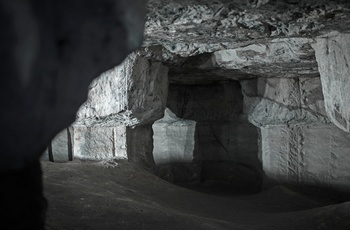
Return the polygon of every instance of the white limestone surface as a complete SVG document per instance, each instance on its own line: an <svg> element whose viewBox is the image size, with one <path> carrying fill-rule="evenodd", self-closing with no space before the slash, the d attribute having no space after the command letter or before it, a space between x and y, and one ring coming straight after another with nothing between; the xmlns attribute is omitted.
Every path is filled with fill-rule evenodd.
<svg viewBox="0 0 350 230"><path fill-rule="evenodd" d="M77 113L77 121L84 123L84 119L97 121L112 116L124 115L126 120L138 119L135 123L125 125L140 125L150 123L162 117L166 102L168 86L167 72L168 68L158 62L151 62L135 53L131 53L122 64L107 71L97 78L90 84L87 101L82 105ZM123 116L118 116L119 122L124 123Z"/></svg>
<svg viewBox="0 0 350 230"><path fill-rule="evenodd" d="M326 124L330 122L325 113L323 97L319 78L260 78L256 79L241 81L243 96L244 94L243 113L246 116L249 122L258 127L262 127L270 125L291 124L309 124L313 123Z"/></svg>
<svg viewBox="0 0 350 230"><path fill-rule="evenodd" d="M73 145L73 152L74 158L77 158L89 160L117 159L127 159L126 136L126 126L122 125L118 126L90 126L92 127L73 125L72 141Z"/></svg>
<svg viewBox="0 0 350 230"><path fill-rule="evenodd" d="M315 185L325 187L333 187L339 189L350 190L350 172L348 168L350 164L350 134L343 131L333 125L322 125L304 126L296 125L292 126L284 125L277 125L261 128L262 154L263 170L268 179L280 183L285 183L297 185Z"/></svg>
<svg viewBox="0 0 350 230"><path fill-rule="evenodd" d="M333 123L344 131L350 132L350 66L350 33L333 33L326 36L322 37L316 39L317 43L313 44L313 48L315 49L316 57L321 78L326 110L328 115Z"/></svg>
<svg viewBox="0 0 350 230"><path fill-rule="evenodd" d="M70 134L73 128L69 127L64 129L55 136L52 140L49 145L44 152L41 157L41 160L46 161L52 160L54 162L67 162L71 160L72 155L71 142L71 138ZM51 160L49 156L51 154L52 154L52 158Z"/></svg>
<svg viewBox="0 0 350 230"><path fill-rule="evenodd" d="M69 157L69 151L71 151L69 148L69 132L66 127L64 130L63 130L58 134L56 136L52 141L51 144L51 148L54 162L66 162L70 160Z"/></svg>
<svg viewBox="0 0 350 230"><path fill-rule="evenodd" d="M152 126L154 134L153 135L153 145L154 143L153 155L156 166L157 165L172 163L188 163L192 162L193 158L195 143L195 136L196 122L191 120L187 120L178 118L172 111L167 108L165 111L163 118L155 122Z"/></svg>

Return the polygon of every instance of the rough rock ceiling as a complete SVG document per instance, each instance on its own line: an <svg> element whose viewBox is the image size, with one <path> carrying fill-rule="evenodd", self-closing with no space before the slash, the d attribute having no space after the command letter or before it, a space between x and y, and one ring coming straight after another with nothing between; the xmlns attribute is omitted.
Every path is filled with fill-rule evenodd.
<svg viewBox="0 0 350 230"><path fill-rule="evenodd" d="M294 77L298 76L313 77L318 76L317 64L314 51L311 46L315 38L335 31L342 32L350 31L350 3L346 1L311 1L285 0L281 1L271 0L255 0L235 1L220 0L216 1L202 0L193 1L175 0L160 1L156 0L150 0L148 4L148 13L143 46L147 47L144 55L151 59L158 60L169 65L169 77L172 82L189 83L209 82L220 77L235 79L250 78L255 76L272 77Z"/></svg>
<svg viewBox="0 0 350 230"><path fill-rule="evenodd" d="M168 51L184 56L188 56L206 52L212 52L218 50L245 46L259 42L263 42L270 39L299 37L310 38L324 34L336 29L339 31L345 31L349 30L350 24L350 5L348 1L337 1L285 0L281 1L265 0L232 0L234 1L222 0L213 1L207 0L168 0L162 1L154 0L150 0L148 6L148 15L146 24L144 45L147 46L162 44Z"/></svg>

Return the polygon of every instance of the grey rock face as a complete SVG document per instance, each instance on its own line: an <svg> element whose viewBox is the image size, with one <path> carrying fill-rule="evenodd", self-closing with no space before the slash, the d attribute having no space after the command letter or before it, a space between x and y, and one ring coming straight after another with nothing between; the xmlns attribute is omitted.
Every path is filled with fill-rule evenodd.
<svg viewBox="0 0 350 230"><path fill-rule="evenodd" d="M49 160L51 160L54 162L64 162L71 161L72 159L72 148L71 135L73 130L71 128L67 128L63 130L58 134L56 136L51 143L48 150Z"/></svg>
<svg viewBox="0 0 350 230"><path fill-rule="evenodd" d="M308 38L328 30L336 28L340 31L344 31L348 29L349 15L347 4L343 1L313 1L309 0L301 1L238 1L240 0L229 1L219 0L214 2L206 0L194 1L168 0L164 1L150 0L148 6L147 21L146 25L144 46L155 45L163 45L168 51L183 56L191 56L207 52L213 52L219 50L235 48L248 45L254 43L259 39L289 37L304 37Z"/></svg>
<svg viewBox="0 0 350 230"><path fill-rule="evenodd" d="M350 67L349 69L350 63L350 34L340 34L336 33L323 37L317 38L317 43L313 45L316 52L316 57L318 64L321 77L322 85L325 101L325 107L328 115L334 124L345 131L350 132Z"/></svg>
<svg viewBox="0 0 350 230"><path fill-rule="evenodd" d="M73 131L72 140L73 156L76 158L91 160L118 159L127 159L126 127L122 125L109 127L103 126L94 126L90 127L73 125Z"/></svg>
<svg viewBox="0 0 350 230"><path fill-rule="evenodd" d="M90 84L89 89L88 98L86 102L82 105L77 113L77 122L89 125L89 123L101 123L113 120L127 126L132 126L136 125L149 124L162 117L166 103L168 83L167 76L167 68L159 62L151 62L141 57L135 53L127 57L125 61L120 65L104 73Z"/></svg>
<svg viewBox="0 0 350 230"><path fill-rule="evenodd" d="M317 69L317 64L314 57L314 52L310 45L311 40L307 38L281 38L279 39L273 39L266 43L258 43L234 49L227 49L213 52L212 58L213 66L225 69L239 70L247 74L268 77L291 77L307 75L308 76L314 76L318 74Z"/></svg>
<svg viewBox="0 0 350 230"><path fill-rule="evenodd" d="M267 181L302 186L318 186L330 188L349 190L350 178L347 172L348 163L348 152L349 134L344 132L332 125L324 107L325 101L322 92L323 83L320 78L260 78L241 81L242 89L244 96L244 116L253 124L261 129L260 148L263 168Z"/></svg>
<svg viewBox="0 0 350 230"><path fill-rule="evenodd" d="M267 0L247 1L215 1L149 0L147 19L143 48L128 57L123 65L111 69L90 84L88 99L78 112L74 135L75 155L87 159L101 159L117 157L125 157L148 164L154 160L157 166L172 164L176 166L159 168L159 173L173 180L196 177L201 168L191 163L199 161L205 165L208 176L225 164L227 174L238 172L235 167L242 163L259 171L262 166L267 178L275 181L299 184L312 184L346 188L349 176L341 171L346 170L347 134L332 126L332 122L345 131L349 131L350 111L348 107L350 90L349 75L349 35L342 32L350 30L349 4L344 1L271 1ZM166 105L180 118L173 117L166 111L166 117L152 124L162 116ZM185 122L179 118L195 122L196 129ZM220 177L233 176L214 172ZM168 74L170 83L168 96ZM329 34L334 29L339 32ZM116 144L116 137L121 142ZM243 167L242 171L250 170Z"/></svg>
<svg viewBox="0 0 350 230"><path fill-rule="evenodd" d="M279 125L265 127L261 129L262 141L262 159L264 171L267 177L271 180L275 182L298 185L309 185L348 190L350 189L350 174L348 169L349 161L350 144L349 134L332 125L303 126L297 125L288 126L286 125Z"/></svg>
<svg viewBox="0 0 350 230"><path fill-rule="evenodd" d="M126 135L127 153L128 161L135 162L147 167L152 170L154 169L155 165L153 155L153 132L152 125L143 125L141 126L131 127L127 127L126 131Z"/></svg>
<svg viewBox="0 0 350 230"><path fill-rule="evenodd" d="M251 123L258 127L261 127L269 125L290 124L329 123L329 121L324 111L322 90L320 90L321 86L319 79L279 78L257 78L259 79L241 81L242 89L244 96L244 114ZM311 97L310 91L314 92Z"/></svg>
<svg viewBox="0 0 350 230"><path fill-rule="evenodd" d="M141 161L147 165L153 166L152 150L153 148L150 129L147 125L162 117L165 109L168 89L167 68L160 63L155 62L151 62L141 57L136 53L131 53L122 64L107 71L97 78L90 84L88 96L88 100L82 105L77 113L77 119L72 126L71 150L73 157L83 159L95 160L110 159L127 159L130 155L130 160L137 161ZM55 138L52 143L62 145L59 138ZM63 151L63 155L68 151Z"/></svg>
<svg viewBox="0 0 350 230"><path fill-rule="evenodd" d="M241 118L243 97L239 83L234 81L217 81L215 83L182 85L184 84L170 84L168 98L168 107L179 117L196 121L196 136L195 155L201 166L206 165L201 170L210 174L210 170L215 169L221 170L219 165L232 165L229 167L239 167L238 164L243 163L258 170L261 170L261 163L258 158L258 135L257 128L250 124L245 120ZM201 172L201 179L205 180L204 176Z"/></svg>
<svg viewBox="0 0 350 230"><path fill-rule="evenodd" d="M195 136L196 122L191 120L180 119L173 113L167 108L162 119L158 120L152 125L153 131L153 136L154 146L153 153L155 164L157 165L173 163L191 163L194 158Z"/></svg>
<svg viewBox="0 0 350 230"><path fill-rule="evenodd" d="M167 181L174 182L199 182L201 174L200 176L201 171L198 153L195 149L196 147L196 121L178 118L168 107L165 111L163 118L157 121L152 125L153 133L153 154L155 165L156 174Z"/></svg>

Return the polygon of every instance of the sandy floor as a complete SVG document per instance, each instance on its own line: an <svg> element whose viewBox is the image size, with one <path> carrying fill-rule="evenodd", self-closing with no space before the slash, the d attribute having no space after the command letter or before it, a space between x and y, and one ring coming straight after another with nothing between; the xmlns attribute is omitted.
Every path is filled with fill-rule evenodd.
<svg viewBox="0 0 350 230"><path fill-rule="evenodd" d="M171 184L157 177L139 166L126 162L119 162L117 166L113 167L100 163L74 161L69 163L58 163L42 162L44 177L45 194L49 202L49 206L47 218L47 230L89 229L94 230L124 229L137 230L159 230L188 229L192 230L207 229L221 229L292 230L314 229L337 230L350 230L350 201L337 204L328 204L308 198L281 186L252 195L235 195L208 193L202 189L196 191Z"/></svg>

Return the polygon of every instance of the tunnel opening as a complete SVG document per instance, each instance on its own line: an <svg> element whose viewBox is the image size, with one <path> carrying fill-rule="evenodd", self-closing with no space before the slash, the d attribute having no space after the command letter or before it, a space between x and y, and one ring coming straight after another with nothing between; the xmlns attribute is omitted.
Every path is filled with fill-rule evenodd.
<svg viewBox="0 0 350 230"><path fill-rule="evenodd" d="M221 80L208 82L192 84L170 83L168 93L167 106L178 118L197 122L195 128L193 156L192 161L184 162L169 162L166 164L156 164L156 171L159 176L171 182L186 185L192 183L209 188L218 187L222 187L231 188L237 191L244 192L257 192L261 190L262 182L262 164L258 156L258 129L247 121L243 115L243 97L240 82L232 80ZM172 154L183 154L180 152ZM154 149L158 148L155 144ZM168 138L174 138L172 135Z"/></svg>

